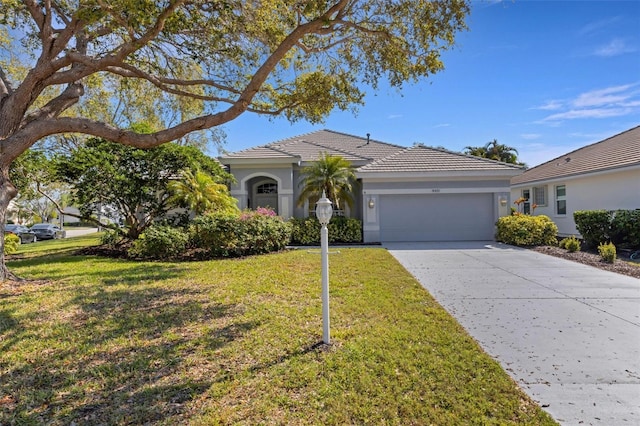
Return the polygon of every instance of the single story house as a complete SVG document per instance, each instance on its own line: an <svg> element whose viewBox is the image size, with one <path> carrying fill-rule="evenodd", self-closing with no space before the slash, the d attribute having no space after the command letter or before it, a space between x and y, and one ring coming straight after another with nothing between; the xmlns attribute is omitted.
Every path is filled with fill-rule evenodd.
<svg viewBox="0 0 640 426"><path fill-rule="evenodd" d="M595 210L640 209L640 126L639 126L596 143L584 147L527 170L511 179L511 198L515 200L521 197L526 199L522 207L525 213L548 215L558 227L560 236L579 235L573 219L573 212L580 210Z"/></svg>
<svg viewBox="0 0 640 426"><path fill-rule="evenodd" d="M301 188L301 169L319 159L321 154L338 155L350 161L356 172L355 207L343 214L362 220L364 242L494 240L496 219L510 213L510 179L524 171L521 167L422 145L403 147L370 139L327 130L322 130L221 156L219 160L237 180L231 187L231 195L238 199L240 208L272 207L282 217L306 217L314 214L315 206L306 199L299 206L298 199Z"/></svg>

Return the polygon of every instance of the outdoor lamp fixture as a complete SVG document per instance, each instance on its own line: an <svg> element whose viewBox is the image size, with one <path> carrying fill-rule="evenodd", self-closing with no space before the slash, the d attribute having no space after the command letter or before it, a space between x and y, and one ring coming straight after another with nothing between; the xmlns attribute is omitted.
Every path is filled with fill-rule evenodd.
<svg viewBox="0 0 640 426"><path fill-rule="evenodd" d="M372 209L375 207L375 202L373 198L369 198L368 203L368 207Z"/></svg>
<svg viewBox="0 0 640 426"><path fill-rule="evenodd" d="M505 207L507 205L507 201L506 197L500 197L499 200L500 205L503 207Z"/></svg>
<svg viewBox="0 0 640 426"><path fill-rule="evenodd" d="M333 211L332 206L332 202L327 198L324 190L322 196L316 204L316 215L321 225L321 239L322 289L322 303L323 325L323 344L330 344L329 317L329 273L328 250L328 231L327 226L332 216Z"/></svg>

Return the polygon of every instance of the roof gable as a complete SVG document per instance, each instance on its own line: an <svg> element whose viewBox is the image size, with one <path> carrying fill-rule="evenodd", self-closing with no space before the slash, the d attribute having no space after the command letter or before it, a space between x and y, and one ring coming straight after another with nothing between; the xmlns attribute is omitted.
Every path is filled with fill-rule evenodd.
<svg viewBox="0 0 640 426"><path fill-rule="evenodd" d="M368 162L380 159L390 155L404 148L400 146L355 136L328 130L320 130L260 146L228 154L221 157L221 161L237 159L255 159L288 158L304 161L316 161L323 152L333 155L339 155L350 161L361 161Z"/></svg>
<svg viewBox="0 0 640 426"><path fill-rule="evenodd" d="M638 165L640 165L640 125L599 142L583 147L527 170L523 174L513 178L511 184L518 184L566 177L591 173Z"/></svg>

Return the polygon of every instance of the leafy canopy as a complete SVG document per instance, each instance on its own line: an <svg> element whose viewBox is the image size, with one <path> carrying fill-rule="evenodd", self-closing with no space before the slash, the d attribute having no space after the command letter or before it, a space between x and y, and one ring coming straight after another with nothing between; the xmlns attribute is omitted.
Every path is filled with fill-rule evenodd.
<svg viewBox="0 0 640 426"><path fill-rule="evenodd" d="M81 133L141 147L149 147L228 122L245 111L319 122L334 108L346 110L363 103L362 83L375 88L383 77L395 88L442 70L441 52L453 46L455 33L464 29L469 6L465 0L351 0L290 2L282 0L244 1L163 0L3 1L0 10L0 115L5 123L0 126L0 139L28 145L51 134ZM154 133L145 136L126 129L143 118L150 118ZM25 65L21 67L10 66L17 56Z"/></svg>
<svg viewBox="0 0 640 426"><path fill-rule="evenodd" d="M239 212L237 205L237 200L230 195L227 186L221 183L216 183L213 177L199 170L194 171L190 170L183 170L181 180L171 180L168 185L168 191L171 193L170 202L174 203L179 206L188 208L198 215L208 212L215 212L228 213Z"/></svg>
<svg viewBox="0 0 640 426"><path fill-rule="evenodd" d="M134 239L155 220L163 217L176 205L168 189L170 182L177 180L185 171L201 170L220 183L226 181L230 178L214 160L208 157L195 148L169 144L150 149L139 149L98 139L91 139L83 146L74 151L70 155L56 158L56 166L59 179L73 187L73 202L78 205L84 219L95 219L98 215L114 221L123 219L128 230L128 237Z"/></svg>

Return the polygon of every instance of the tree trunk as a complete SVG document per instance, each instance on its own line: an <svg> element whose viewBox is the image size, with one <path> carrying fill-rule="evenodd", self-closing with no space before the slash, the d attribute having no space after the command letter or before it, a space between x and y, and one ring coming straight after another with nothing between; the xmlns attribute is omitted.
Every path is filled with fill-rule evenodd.
<svg viewBox="0 0 640 426"><path fill-rule="evenodd" d="M3 161L0 165L0 229L2 238L0 238L0 282L7 280L22 280L16 276L6 267L4 251L4 237L6 218L6 213L10 202L17 194L17 190L9 178L9 164L4 164Z"/></svg>

